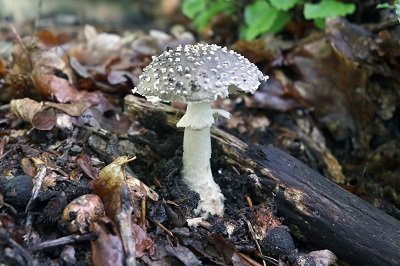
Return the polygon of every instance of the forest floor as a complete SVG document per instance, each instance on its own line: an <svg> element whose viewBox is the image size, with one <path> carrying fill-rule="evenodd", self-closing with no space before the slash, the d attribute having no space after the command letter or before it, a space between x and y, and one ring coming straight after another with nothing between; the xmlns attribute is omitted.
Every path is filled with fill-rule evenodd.
<svg viewBox="0 0 400 266"><path fill-rule="evenodd" d="M326 248L312 245L287 233L292 226L279 215L279 205L272 196L269 202L258 202L254 193L254 181L248 171L233 164L214 139L211 163L212 172L226 199L224 217L210 216L196 227L187 225L196 221L195 209L200 198L181 181L183 131L167 125L161 114L143 111L145 115L128 111L129 99L143 99L138 95L132 95L131 90L139 83L139 76L152 59L167 49L203 41L229 47L255 63L264 74L271 77L252 95L243 94L216 101L214 106L232 113L231 119L217 119L215 126L248 144L273 145L298 159L333 182L395 218L400 220L400 74L400 28L396 20L385 18L382 12L380 17L365 19L361 13L349 19L337 18L328 20L323 31L306 24L291 26L285 34L262 37L254 41L238 40L223 19L210 26L213 30L197 36L184 25L173 25L167 33L159 30L106 32L89 25L33 30L16 31L11 23L1 24L0 43L0 264L7 265L122 265L130 256L125 251L126 237L135 239L137 261L141 265L275 265L281 262L291 265L300 264L300 258L330 257L330 253L311 253ZM275 254L263 239L271 228L285 228L278 237L285 238L287 246ZM123 231L129 219L122 215L133 212L130 234ZM185 104L172 103L179 117L185 109ZM334 260L327 259L318 265L327 265Z"/></svg>

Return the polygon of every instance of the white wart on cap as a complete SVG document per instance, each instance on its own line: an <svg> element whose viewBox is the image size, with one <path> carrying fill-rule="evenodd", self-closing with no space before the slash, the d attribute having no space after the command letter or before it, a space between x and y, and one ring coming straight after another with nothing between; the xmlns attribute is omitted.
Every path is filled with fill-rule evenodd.
<svg viewBox="0 0 400 266"><path fill-rule="evenodd" d="M258 88L260 81L268 79L258 69L258 68L247 59L241 55L225 47L223 48L214 44L197 44L193 45L178 46L175 50L169 49L157 57L153 57L152 63L147 66L140 77L140 82L135 91L153 102L162 101L168 102L175 101L190 103L194 102L213 101L218 97L225 98L232 92L239 90L252 93Z"/></svg>

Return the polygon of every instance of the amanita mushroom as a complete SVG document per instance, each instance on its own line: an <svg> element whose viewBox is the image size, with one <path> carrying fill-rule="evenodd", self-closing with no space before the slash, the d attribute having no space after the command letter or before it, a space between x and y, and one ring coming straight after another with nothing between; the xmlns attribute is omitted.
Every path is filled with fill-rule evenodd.
<svg viewBox="0 0 400 266"><path fill-rule="evenodd" d="M144 70L137 87L134 91L146 97L149 101L156 102L160 101L171 102L184 102L188 104L186 113L177 124L178 127L185 127L183 146L183 165L182 174L183 180L189 187L200 195L200 201L195 213L202 213L204 217L210 214L223 215L224 207L224 197L218 184L214 181L210 167L211 147L210 128L214 121L214 114L218 114L229 119L229 112L217 109L212 109L211 103L219 97L226 98L229 94L238 90L253 93L258 87L260 82L269 78L261 73L256 66L244 57L233 51L215 45L197 44L195 45L178 46L175 50L169 49L157 57L153 57L153 61Z"/></svg>

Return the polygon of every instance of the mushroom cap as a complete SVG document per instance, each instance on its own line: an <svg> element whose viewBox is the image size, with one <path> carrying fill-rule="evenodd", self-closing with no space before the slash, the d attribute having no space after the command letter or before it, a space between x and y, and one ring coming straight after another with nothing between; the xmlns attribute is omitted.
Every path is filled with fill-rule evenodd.
<svg viewBox="0 0 400 266"><path fill-rule="evenodd" d="M144 96L149 100L155 102L162 101L169 102L174 101L191 103L192 102L215 101L217 97L226 98L232 92L239 90L252 93L257 89L261 81L267 80L268 76L264 76L253 63L241 55L225 47L223 48L214 44L196 44L192 45L179 46L175 49L169 49L157 57L152 57L153 61L144 69L143 73L140 77L140 81L137 87L134 91Z"/></svg>

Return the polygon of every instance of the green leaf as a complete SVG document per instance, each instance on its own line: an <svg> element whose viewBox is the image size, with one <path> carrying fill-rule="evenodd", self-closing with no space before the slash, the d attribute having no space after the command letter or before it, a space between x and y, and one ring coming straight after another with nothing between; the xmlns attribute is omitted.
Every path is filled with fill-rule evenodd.
<svg viewBox="0 0 400 266"><path fill-rule="evenodd" d="M244 38L248 40L253 39L259 35L268 31L272 28L275 21L279 14L279 10L273 7L264 0L256 0L253 4L246 6L244 13L244 17L246 25L243 30Z"/></svg>
<svg viewBox="0 0 400 266"><path fill-rule="evenodd" d="M380 9L393 8L391 7L393 6L388 3L381 3L377 5L377 8Z"/></svg>
<svg viewBox="0 0 400 266"><path fill-rule="evenodd" d="M281 10L286 11L290 9L296 5L297 4L303 1L301 0L270 0L271 5L273 6L277 9Z"/></svg>
<svg viewBox="0 0 400 266"><path fill-rule="evenodd" d="M319 3L315 4L306 3L304 6L304 15L306 19L310 19L325 18L336 16L344 16L350 14L352 14L355 10L355 5L352 3L344 3L333 0L323 0Z"/></svg>
<svg viewBox="0 0 400 266"><path fill-rule="evenodd" d="M285 26L288 22L292 20L292 14L291 14L287 12L280 11L277 17L274 22L272 27L268 30L268 32L273 33L277 33L281 31Z"/></svg>
<svg viewBox="0 0 400 266"><path fill-rule="evenodd" d="M204 10L206 5L206 1L202 0L184 0L182 4L182 11L184 15L192 19L193 18L199 13L203 10Z"/></svg>
<svg viewBox="0 0 400 266"><path fill-rule="evenodd" d="M318 19L314 19L314 23L316 27L320 29L324 29L325 27L325 19L323 18L316 18Z"/></svg>
<svg viewBox="0 0 400 266"><path fill-rule="evenodd" d="M212 18L216 15L220 13L224 13L231 14L235 11L235 8L232 2L233 1L219 0L217 1L212 1L210 6L208 7L205 6L201 13L195 18L193 22L200 31L204 29L208 24Z"/></svg>

